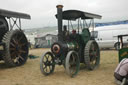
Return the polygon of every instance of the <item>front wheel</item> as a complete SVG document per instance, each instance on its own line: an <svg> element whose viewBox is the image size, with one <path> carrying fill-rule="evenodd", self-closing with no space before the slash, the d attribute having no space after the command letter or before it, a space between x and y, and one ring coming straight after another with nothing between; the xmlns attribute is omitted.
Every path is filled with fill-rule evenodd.
<svg viewBox="0 0 128 85"><path fill-rule="evenodd" d="M73 76L77 75L78 72L80 67L80 63L79 58L76 52L75 51L72 51L68 52L68 53L66 57L65 66L67 74L71 76L71 77L75 77Z"/></svg>
<svg viewBox="0 0 128 85"><path fill-rule="evenodd" d="M52 73L53 73L55 67L55 63L53 54L51 52L47 52L44 54L43 55L41 58L40 63L40 69L43 75L44 74L46 76Z"/></svg>

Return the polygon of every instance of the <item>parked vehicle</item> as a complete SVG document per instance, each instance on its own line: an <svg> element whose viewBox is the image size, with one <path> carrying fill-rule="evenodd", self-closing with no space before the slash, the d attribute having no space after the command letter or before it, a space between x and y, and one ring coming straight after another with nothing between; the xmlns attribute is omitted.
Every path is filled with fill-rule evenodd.
<svg viewBox="0 0 128 85"><path fill-rule="evenodd" d="M15 66L19 66L25 64L28 58L28 50L29 52L28 46L28 42L26 36L21 28L21 19L31 19L30 15L22 13L16 12L0 9L0 61L3 60L4 60L7 65L11 67ZM19 29L14 29L17 28Z"/></svg>
<svg viewBox="0 0 128 85"><path fill-rule="evenodd" d="M89 70L93 70L99 66L100 62L100 52L99 47L96 41L90 35L89 29L87 29L91 26L94 26L94 19L101 19L101 16L99 15L86 12L85 12L78 10L67 10L63 11L62 9L63 7L62 5L58 5L57 8L57 13L56 17L58 21L58 41L52 44L51 49L51 51L49 51L43 54L40 61L40 69L43 74L47 76L54 72L55 66L56 65L63 65L66 70L67 74L73 77L78 74L80 67L80 63L84 63L88 69ZM72 22L75 21L78 23L78 28L76 29L72 26ZM63 25L63 23L62 23L64 20L68 22L67 24L69 25ZM90 20L90 23L86 23L86 20ZM80 29L82 30L80 33ZM83 22L83 24L80 23Z"/></svg>
<svg viewBox="0 0 128 85"><path fill-rule="evenodd" d="M124 43L123 38L128 37L128 34L124 35L119 35L117 36L118 40L120 43L120 49L118 51L119 58L119 62L121 62L122 59L127 58L128 58L128 46L124 45Z"/></svg>
<svg viewBox="0 0 128 85"><path fill-rule="evenodd" d="M128 33L128 24L122 24L120 25L116 25L108 26L98 27L94 29L94 34L93 32L94 35L92 36L95 36L95 40L98 42L99 46L101 49L104 48L113 48L114 47L117 51L119 48L120 42L118 42L118 40L116 36L120 35L124 35ZM128 37L124 37L126 38L123 38L124 44L128 44Z"/></svg>

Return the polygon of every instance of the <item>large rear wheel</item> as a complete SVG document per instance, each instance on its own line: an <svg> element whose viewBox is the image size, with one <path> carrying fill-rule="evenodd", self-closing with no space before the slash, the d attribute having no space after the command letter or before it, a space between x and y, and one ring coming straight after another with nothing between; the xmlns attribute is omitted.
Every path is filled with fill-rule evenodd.
<svg viewBox="0 0 128 85"><path fill-rule="evenodd" d="M100 50L98 45L96 41L92 40L88 41L85 47L84 53L84 57L85 63L86 64L88 69L91 70L93 70L99 66L100 60Z"/></svg>
<svg viewBox="0 0 128 85"><path fill-rule="evenodd" d="M74 51L69 51L66 57L65 66L67 74L71 76L72 77L73 77L78 74L79 69L80 67L80 63L79 58L76 52Z"/></svg>
<svg viewBox="0 0 128 85"><path fill-rule="evenodd" d="M8 31L4 36L2 42L6 43L5 44L5 53L2 54L4 54L3 58L5 62L7 65L12 67L13 66L18 66L22 65L27 61L28 57L28 49L29 51L28 46L28 42L26 37L24 33L22 32L24 31L18 30L10 30L12 31Z"/></svg>

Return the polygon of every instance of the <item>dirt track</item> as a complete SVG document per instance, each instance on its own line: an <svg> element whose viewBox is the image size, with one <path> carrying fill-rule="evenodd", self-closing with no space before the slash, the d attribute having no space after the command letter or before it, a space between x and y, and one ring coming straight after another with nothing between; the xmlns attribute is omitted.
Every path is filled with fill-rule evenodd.
<svg viewBox="0 0 128 85"><path fill-rule="evenodd" d="M0 85L117 85L114 83L113 72L118 62L118 56L117 51L102 51L101 54L101 63L99 68L93 71L89 71L86 69L81 69L77 76L74 78L70 78L65 72L65 68L64 70L63 66L56 66L54 73L52 75L48 76L47 77L41 74L39 66L40 60L40 58L28 60L26 64L23 66L18 67L14 68L7 68L3 62L0 62ZM49 49L37 49L33 50L30 50L30 54L32 54L40 56Z"/></svg>

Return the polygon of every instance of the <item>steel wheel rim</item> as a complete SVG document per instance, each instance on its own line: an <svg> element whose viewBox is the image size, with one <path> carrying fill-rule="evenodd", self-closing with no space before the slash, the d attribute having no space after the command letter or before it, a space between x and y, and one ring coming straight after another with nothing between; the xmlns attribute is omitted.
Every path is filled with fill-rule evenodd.
<svg viewBox="0 0 128 85"><path fill-rule="evenodd" d="M76 67L77 63L75 62L77 62L75 57L76 55L75 54L71 54L71 56L69 62L70 63L69 67L71 74L74 74L76 72L73 70L76 70Z"/></svg>
<svg viewBox="0 0 128 85"><path fill-rule="evenodd" d="M27 40L25 36L22 32L19 32L15 33L15 34L11 36L11 38L9 46L9 50L11 58L16 65L22 65L25 61L26 63L27 58L26 55L27 57L28 51L28 45Z"/></svg>
<svg viewBox="0 0 128 85"><path fill-rule="evenodd" d="M41 71L44 75L48 75L52 73L54 70L55 65L54 58L51 52L46 52L48 53L45 53L42 57L40 64L40 67Z"/></svg>
<svg viewBox="0 0 128 85"><path fill-rule="evenodd" d="M73 76L77 75L78 71L79 71L80 63L78 55L75 53L77 52L71 51L67 54L66 59L66 64L65 62L66 66L65 64L66 67L66 71L71 77L75 77Z"/></svg>
<svg viewBox="0 0 128 85"><path fill-rule="evenodd" d="M90 64L92 68L96 68L95 67L98 63L97 64L99 53L99 49L97 49L98 47L96 43L94 42L93 42L90 47L89 52L90 60Z"/></svg>

